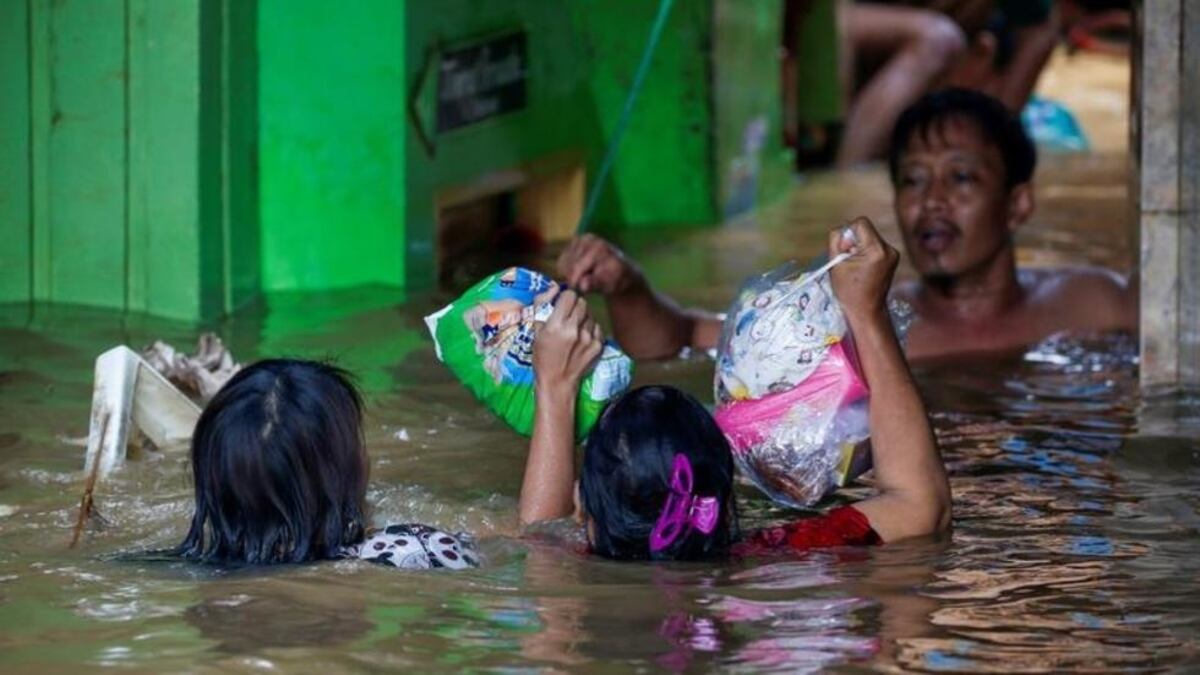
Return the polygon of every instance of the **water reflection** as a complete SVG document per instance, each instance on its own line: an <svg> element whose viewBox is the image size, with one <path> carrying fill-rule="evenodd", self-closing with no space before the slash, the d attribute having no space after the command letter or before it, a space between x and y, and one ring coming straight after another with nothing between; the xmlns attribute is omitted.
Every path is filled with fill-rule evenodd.
<svg viewBox="0 0 1200 675"><path fill-rule="evenodd" d="M369 595L356 585L342 583L336 578L323 580L330 593L313 594L308 584L295 580L273 579L256 574L243 578L213 580L200 586L202 599L184 610L182 617L220 652L237 655L255 654L265 650L296 647L317 648L344 645L365 637L375 625L366 617Z"/></svg>
<svg viewBox="0 0 1200 675"><path fill-rule="evenodd" d="M853 584L888 583L877 579L852 583L843 577L844 567L833 557L783 561L762 565L659 565L602 563L551 546L532 546L525 561L523 582L540 629L521 638L523 657L544 666L573 667L612 660L615 654L626 664L643 664L675 672L723 666L787 672L810 672L834 664L867 661L881 651L881 641L873 635L863 635L863 627L877 623L879 600L854 593ZM930 608L922 605L909 625L925 625ZM891 617L907 615L884 600L888 626L895 624Z"/></svg>
<svg viewBox="0 0 1200 675"><path fill-rule="evenodd" d="M957 511L953 540L810 553L796 558L677 566L615 564L511 537L526 443L477 405L433 358L419 319L445 297L406 296L379 290L309 298L282 296L219 327L240 359L279 354L337 358L360 374L369 399L366 432L372 460L371 502L377 522L413 520L482 534L487 566L464 574L411 573L340 563L253 574L218 575L188 567L110 560L110 553L168 546L180 540L192 507L186 459L170 452L132 462L96 492L109 526L91 531L76 552L65 549L79 497L82 450L69 440L86 434L92 357L113 342L193 341L196 327L75 309L0 312L0 478L0 670L56 672L109 664L145 671L270 669L311 671L414 670L730 670L796 672L829 670L1090 672L1200 670L1200 439L1179 425L1200 418L1194 403L1142 408L1136 394L1136 343L1130 336L1062 338L982 363L928 363L918 373L949 468ZM745 275L821 250L826 224L862 211L891 227L886 176L866 173L812 179L777 208L717 230L631 234L626 243L664 290L684 301L721 309ZM1123 264L1128 232L1119 221L1122 174L1090 159L1074 175L1049 183L1047 221L1019 234L1023 262ZM670 381L701 397L710 397L712 362L700 357L640 367L638 381ZM746 527L765 524L785 514L744 489Z"/></svg>
<svg viewBox="0 0 1200 675"><path fill-rule="evenodd" d="M1156 527L1141 528L1135 533L1114 531L1112 521L1139 510L1146 487L1127 479L1117 462L1135 418L1129 396L1136 376L1136 345L1126 336L1050 340L1027 353L1021 367L971 375L984 391L999 391L1009 402L990 415L956 413L939 416L938 431L952 469L958 528L954 546L923 593L939 602L930 620L948 635L901 641L897 660L909 668L940 671L1100 672L1115 669L1158 670L1194 655L1194 641L1167 628L1158 616L1140 611L1146 589L1131 565L1156 554Z"/></svg>

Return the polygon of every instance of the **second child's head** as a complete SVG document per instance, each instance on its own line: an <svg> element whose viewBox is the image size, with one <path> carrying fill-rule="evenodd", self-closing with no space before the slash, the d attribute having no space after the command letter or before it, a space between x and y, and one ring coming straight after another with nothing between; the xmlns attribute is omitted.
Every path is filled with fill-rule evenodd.
<svg viewBox="0 0 1200 675"><path fill-rule="evenodd" d="M602 556L622 560L694 560L724 554L737 534L737 512L733 497L734 464L729 444L708 411L691 396L673 387L653 386L632 390L612 403L597 422L586 442L579 488L580 502L587 518L592 551Z"/></svg>
<svg viewBox="0 0 1200 675"><path fill-rule="evenodd" d="M1034 208L1032 180L1036 162L1036 150L1017 116L996 99L974 90L948 89L925 95L901 114L894 129L889 158L889 167L894 188L894 208L910 262L924 278L955 277L978 270L1010 247L1014 230L1031 216Z"/></svg>
<svg viewBox="0 0 1200 675"><path fill-rule="evenodd" d="M178 550L184 557L215 562L259 564L290 563L336 558L342 547L360 542L365 534L364 502L369 470L361 430L362 401L345 372L332 366L309 361L278 359L261 361L239 371L216 395L199 418L192 440L192 463L196 503L191 528Z"/></svg>

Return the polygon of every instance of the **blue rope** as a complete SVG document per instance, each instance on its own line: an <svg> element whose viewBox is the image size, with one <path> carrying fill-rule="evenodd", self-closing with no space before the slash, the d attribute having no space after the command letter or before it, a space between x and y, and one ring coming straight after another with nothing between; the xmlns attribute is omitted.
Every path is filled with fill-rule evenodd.
<svg viewBox="0 0 1200 675"><path fill-rule="evenodd" d="M632 112L635 101L644 80L672 6L674 0L661 0L656 18L622 111L605 152L603 159L588 197L584 212L577 227L577 235L585 233L591 223L599 197L621 141Z"/></svg>

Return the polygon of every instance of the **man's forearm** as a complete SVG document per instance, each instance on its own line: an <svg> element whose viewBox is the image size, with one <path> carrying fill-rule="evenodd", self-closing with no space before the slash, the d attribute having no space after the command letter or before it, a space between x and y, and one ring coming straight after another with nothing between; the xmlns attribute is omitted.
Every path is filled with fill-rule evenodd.
<svg viewBox="0 0 1200 675"><path fill-rule="evenodd" d="M673 357L685 347L709 348L715 346L719 328L719 320L715 315L699 310L684 309L668 297L653 290L645 280L639 280L626 291L606 297L608 308L613 324L613 336L624 351L635 359L655 359ZM717 331L710 330L713 323L717 323Z"/></svg>

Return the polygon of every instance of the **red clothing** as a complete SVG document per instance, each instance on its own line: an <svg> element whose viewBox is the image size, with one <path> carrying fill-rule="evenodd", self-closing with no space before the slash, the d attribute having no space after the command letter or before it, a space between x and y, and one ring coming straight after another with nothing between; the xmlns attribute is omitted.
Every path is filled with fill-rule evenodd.
<svg viewBox="0 0 1200 675"><path fill-rule="evenodd" d="M733 553L738 556L749 556L826 547L849 545L873 545L883 542L878 534L874 531L865 515L851 506L843 506L817 517L807 518L779 526L753 532L733 547Z"/></svg>

